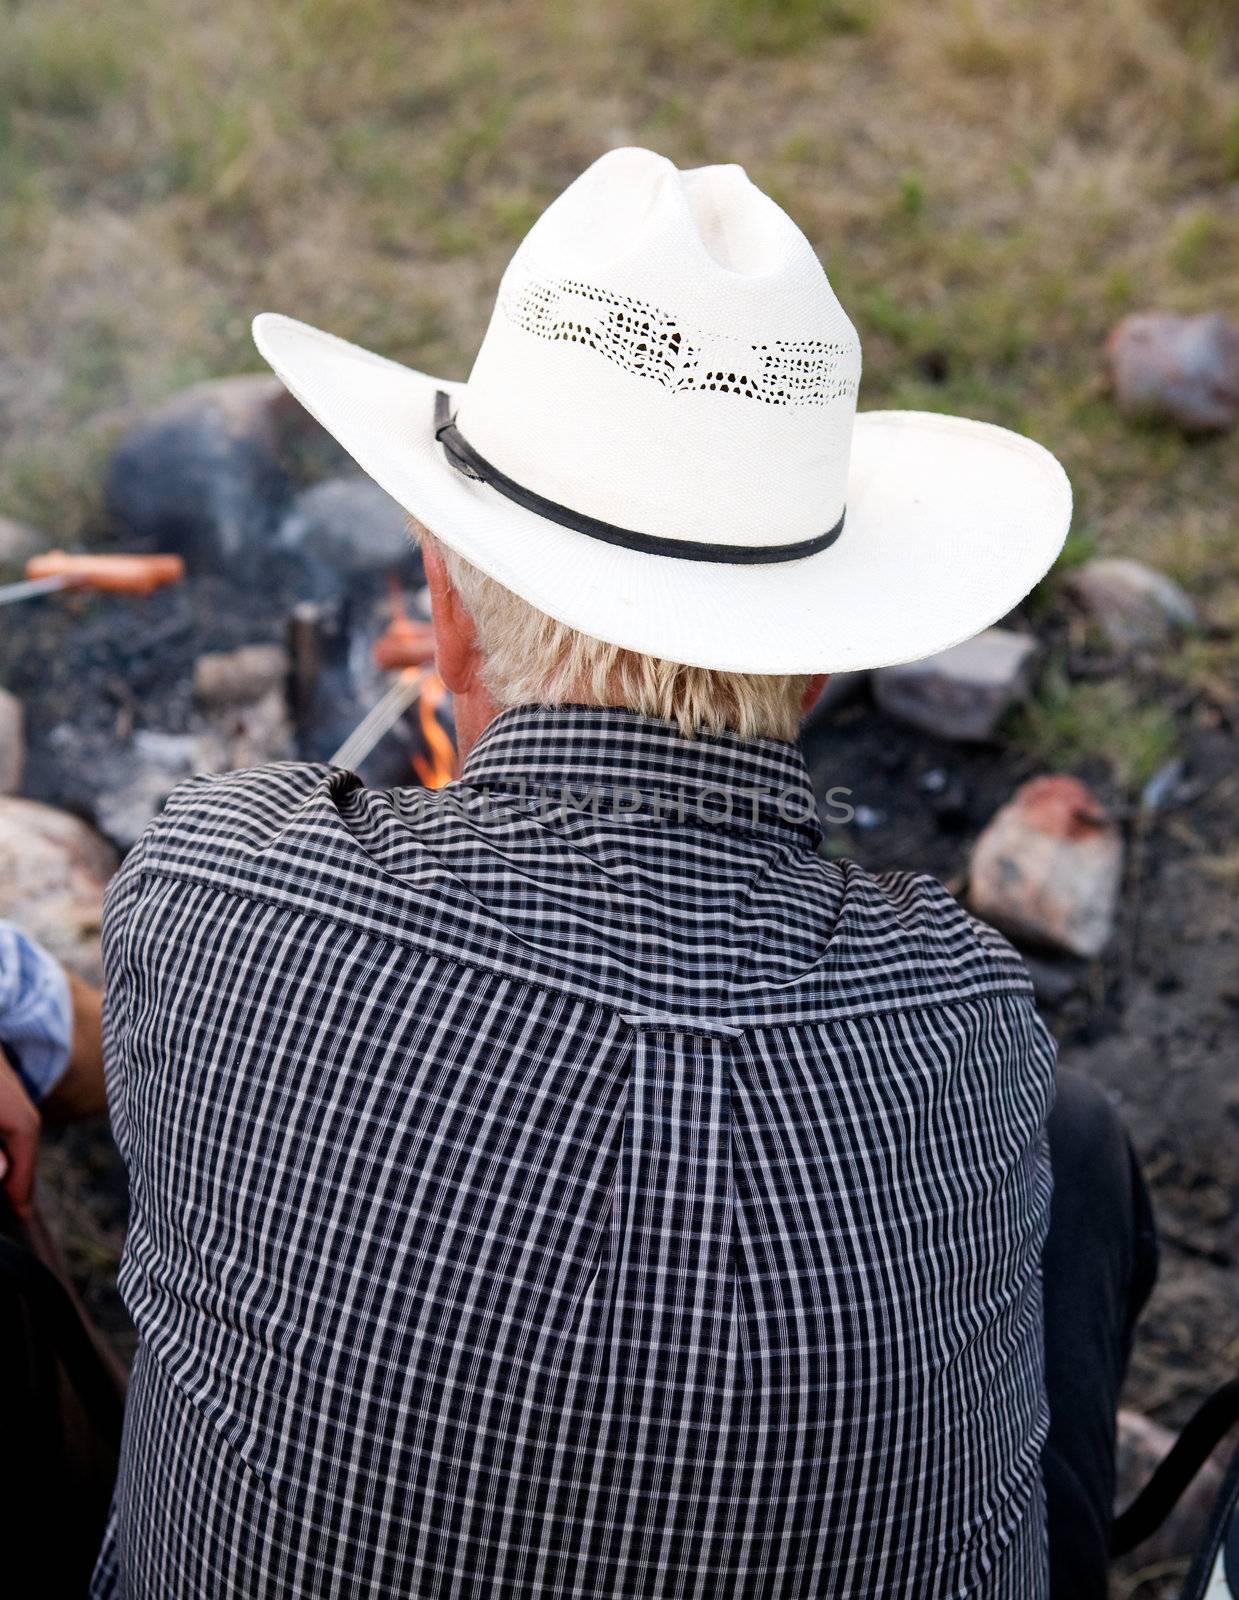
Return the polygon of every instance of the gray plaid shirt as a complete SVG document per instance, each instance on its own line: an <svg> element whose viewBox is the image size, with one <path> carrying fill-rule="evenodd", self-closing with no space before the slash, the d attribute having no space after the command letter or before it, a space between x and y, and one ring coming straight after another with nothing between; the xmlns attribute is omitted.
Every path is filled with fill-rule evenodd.
<svg viewBox="0 0 1239 1600"><path fill-rule="evenodd" d="M197 781L179 790L115 880L106 921L109 1098L133 1198L121 1285L140 1335L115 1512L93 1591L141 1600L412 1595L448 1600L688 1600L969 1596L1037 1600L1047 1592L1040 1456L1045 1431L1039 1262L1050 1197L1044 1132L1054 1058L1018 957L930 879L823 860L807 773L794 745L699 738L625 711L521 708L499 716L448 790L375 793L344 772L290 764Z"/></svg>

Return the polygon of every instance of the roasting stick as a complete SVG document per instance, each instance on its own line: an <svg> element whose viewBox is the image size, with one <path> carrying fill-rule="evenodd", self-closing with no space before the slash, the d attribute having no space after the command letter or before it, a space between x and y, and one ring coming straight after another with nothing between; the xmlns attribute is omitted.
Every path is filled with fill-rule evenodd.
<svg viewBox="0 0 1239 1600"><path fill-rule="evenodd" d="M26 579L0 588L0 606L63 589L82 588L103 592L145 595L164 585L178 581L184 574L184 563L179 556L165 554L143 555L116 555L68 554L62 551L52 551L31 559L26 566Z"/></svg>
<svg viewBox="0 0 1239 1600"><path fill-rule="evenodd" d="M401 671L395 683L366 715L330 758L330 765L351 769L364 760L416 699L431 671L429 667L409 667Z"/></svg>
<svg viewBox="0 0 1239 1600"><path fill-rule="evenodd" d="M430 624L413 620L406 612L399 583L392 578L392 618L382 636L376 641L373 652L376 665L385 670L401 670L392 686L348 736L331 758L331 765L350 768L360 764L418 697L433 672L434 644L433 630Z"/></svg>
<svg viewBox="0 0 1239 1600"><path fill-rule="evenodd" d="M66 587L63 578L55 577L19 581L0 587L0 605L5 605L21 601Z"/></svg>

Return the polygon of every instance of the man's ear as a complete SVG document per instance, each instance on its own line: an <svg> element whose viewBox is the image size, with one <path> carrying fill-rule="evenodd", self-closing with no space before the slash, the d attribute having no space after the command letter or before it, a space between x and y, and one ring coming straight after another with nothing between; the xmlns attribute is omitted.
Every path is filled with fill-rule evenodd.
<svg viewBox="0 0 1239 1600"><path fill-rule="evenodd" d="M801 702L800 714L802 718L807 716L816 703L829 679L830 674L819 674L813 676L810 680Z"/></svg>
<svg viewBox="0 0 1239 1600"><path fill-rule="evenodd" d="M473 622L461 603L452 585L440 553L428 540L422 543L424 568L431 595L432 613L436 645L436 664L438 675L453 694L464 695L474 686L480 665Z"/></svg>

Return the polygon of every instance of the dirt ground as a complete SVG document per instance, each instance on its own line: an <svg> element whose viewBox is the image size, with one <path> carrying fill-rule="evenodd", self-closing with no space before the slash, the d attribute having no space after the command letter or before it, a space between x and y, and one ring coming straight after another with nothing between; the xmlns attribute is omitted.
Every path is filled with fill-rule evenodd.
<svg viewBox="0 0 1239 1600"><path fill-rule="evenodd" d="M1183 726L1186 781L1182 803L1141 830L1134 818L1128 824L1128 867L1120 919L1112 946L1097 964L1060 963L1030 952L1045 1015L1060 1043L1060 1063L1103 1084L1126 1122L1151 1189L1161 1244L1159 1281L1138 1327L1123 1402L1177 1432L1204 1398L1239 1372L1239 903L1232 843L1239 800L1239 745L1232 725L1208 715ZM1012 747L970 752L914 736L861 704L842 712L809 742L818 789L843 782L881 819L861 834L849 828L836 844L874 868L891 865L931 871L958 889L967 846L986 817L1035 766ZM1145 1563L1139 1550L1115 1565L1114 1600L1173 1600L1189 1563ZM1094 773L1099 790L1121 816L1124 797Z"/></svg>
<svg viewBox="0 0 1239 1600"><path fill-rule="evenodd" d="M1162 1243L1160 1280L1138 1332L1126 1402L1175 1429L1202 1397L1235 1374L1239 1363L1239 997L1239 917L1235 882L1227 866L1239 793L1236 734L1224 724L1187 729L1184 801L1149 825L1142 839L1130 821L1127 877L1119 925L1106 957L1094 964L1054 962L1031 952L1044 1012L1060 1043L1060 1062L1102 1083L1122 1113L1152 1187ZM1027 757L1006 748L969 752L910 734L861 703L810 741L817 784L844 783L855 789L853 803L870 807L882 819L861 834L850 828L839 844L870 867L899 866L931 871L957 889L971 838L988 815L1034 767Z"/></svg>

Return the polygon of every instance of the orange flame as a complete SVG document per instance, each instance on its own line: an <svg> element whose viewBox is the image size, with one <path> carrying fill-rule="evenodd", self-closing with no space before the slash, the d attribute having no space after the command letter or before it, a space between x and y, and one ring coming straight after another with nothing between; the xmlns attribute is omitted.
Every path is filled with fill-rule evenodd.
<svg viewBox="0 0 1239 1600"><path fill-rule="evenodd" d="M424 749L413 753L411 766L425 788L438 789L452 780L456 770L456 755L451 739L436 716L436 710L446 697L447 691L441 679L433 673L427 673L423 681L420 694L416 704L420 732Z"/></svg>
<svg viewBox="0 0 1239 1600"><path fill-rule="evenodd" d="M375 663L383 670L403 669L403 675L416 674L421 680L418 696L415 702L422 748L412 755L411 762L415 774L425 787L437 790L453 780L456 774L456 754L452 740L436 716L436 712L447 696L446 685L426 664L434 658L434 639L432 625L413 621L408 615L398 574L393 570L389 575L390 623L374 647Z"/></svg>

